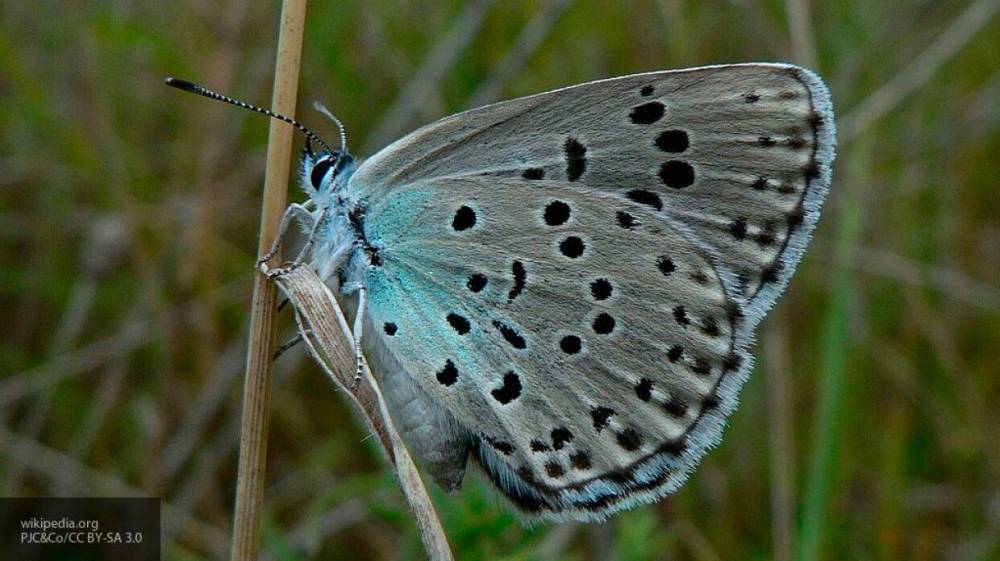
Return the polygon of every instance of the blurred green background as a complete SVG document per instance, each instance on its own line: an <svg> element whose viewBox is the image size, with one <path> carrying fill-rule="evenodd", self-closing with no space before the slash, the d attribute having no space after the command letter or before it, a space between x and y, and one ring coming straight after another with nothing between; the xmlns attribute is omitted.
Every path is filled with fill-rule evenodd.
<svg viewBox="0 0 1000 561"><path fill-rule="evenodd" d="M313 0L309 8L300 92L300 118L329 138L336 134L308 105L320 98L346 123L353 151L365 156L414 127L463 108L607 76L723 62L789 60L818 70L832 89L840 132L833 187L814 241L786 295L761 327L757 367L722 443L676 496L616 517L605 525L520 525L477 473L457 498L432 490L458 559L655 560L1000 559L1000 188L1000 1L752 1L748 0L391 2ZM182 560L226 557L231 522L241 386L267 127L265 118L163 87L163 75L184 76L251 102L269 104L279 4L246 0L41 1L0 4L0 367L0 495L153 495L163 497L164 558ZM299 348L277 361L265 503L264 551L268 559L420 559L423 550L401 495L347 404ZM279 338L292 333L287 312Z"/></svg>

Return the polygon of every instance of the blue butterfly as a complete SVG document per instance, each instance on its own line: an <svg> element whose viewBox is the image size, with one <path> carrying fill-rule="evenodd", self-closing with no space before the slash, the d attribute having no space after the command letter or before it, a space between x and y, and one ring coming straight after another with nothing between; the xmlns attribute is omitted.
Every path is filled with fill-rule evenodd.
<svg viewBox="0 0 1000 561"><path fill-rule="evenodd" d="M459 488L471 455L517 510L552 520L600 520L615 512L658 499L678 488L720 435L753 364L748 350L759 322L785 288L814 230L830 181L834 149L834 119L828 90L814 73L786 64L739 64L640 74L593 82L483 107L441 119L404 137L363 161L348 153L343 137L335 150L292 119L260 110L299 126L309 139L301 161L301 181L310 201L289 210L311 233L306 260L343 295L358 295L357 325L366 333L361 342L404 439L443 489ZM175 80L173 85L256 109L189 83Z"/></svg>

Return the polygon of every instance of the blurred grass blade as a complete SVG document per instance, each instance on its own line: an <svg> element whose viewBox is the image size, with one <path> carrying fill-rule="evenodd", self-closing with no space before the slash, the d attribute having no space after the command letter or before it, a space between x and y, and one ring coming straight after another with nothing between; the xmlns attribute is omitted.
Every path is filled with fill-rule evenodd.
<svg viewBox="0 0 1000 561"><path fill-rule="evenodd" d="M498 101L501 97L503 89L524 67L549 35L568 8L573 4L574 0L556 0L541 5L532 18L524 27L513 45L501 59L493 66L488 76L464 104L467 110Z"/></svg>
<svg viewBox="0 0 1000 561"><path fill-rule="evenodd" d="M855 190L848 188L841 199L837 226L835 256L831 264L834 268L832 292L822 330L822 346L819 377L819 401L816 409L809 470L807 474L798 557L799 561L817 561L826 529L827 509L832 483L836 474L842 436L842 415L844 404L846 380L846 358L849 351L849 335L848 314L850 303L855 294L854 279L849 268L837 264L846 260L859 234L860 210ZM863 146L858 146L848 161L850 166L844 186L855 185L864 180L864 171L869 163L865 157L866 152Z"/></svg>
<svg viewBox="0 0 1000 561"><path fill-rule="evenodd" d="M937 71L954 56L993 19L1000 7L1000 0L979 0L967 8L934 42L891 80L867 98L843 117L838 125L840 143L845 146L870 127L913 93L927 84Z"/></svg>
<svg viewBox="0 0 1000 561"><path fill-rule="evenodd" d="M435 92L444 76L455 67L459 57L466 53L469 45L479 32L486 18L488 11L497 0L475 0L466 4L449 29L428 53L423 63L392 105L373 128L365 147L365 151L372 153L393 140L404 132L417 112L424 106L428 98Z"/></svg>

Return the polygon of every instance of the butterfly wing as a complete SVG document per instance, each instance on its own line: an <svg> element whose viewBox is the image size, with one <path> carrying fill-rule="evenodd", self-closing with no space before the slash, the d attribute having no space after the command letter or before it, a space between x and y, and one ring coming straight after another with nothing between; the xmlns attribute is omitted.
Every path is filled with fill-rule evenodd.
<svg viewBox="0 0 1000 561"><path fill-rule="evenodd" d="M781 65L738 65L632 76L596 82L477 109L439 121L404 138L365 162L352 177L347 191L365 206L365 234L380 251L380 264L365 271L370 316L384 345L417 384L475 436L478 458L499 487L521 508L554 519L595 519L673 491L719 436L752 362L745 351L758 321L785 285L811 233L828 185L833 149L833 122L826 88L808 71Z"/></svg>
<svg viewBox="0 0 1000 561"><path fill-rule="evenodd" d="M671 215L719 252L739 279L753 319L759 319L782 291L810 237L829 184L834 151L834 120L828 91L819 78L807 70L784 64L738 64L642 74L592 82L479 108L442 119L395 142L364 163L351 182L371 197L392 196L394 187L429 178L481 174L497 177L564 179L629 198Z"/></svg>

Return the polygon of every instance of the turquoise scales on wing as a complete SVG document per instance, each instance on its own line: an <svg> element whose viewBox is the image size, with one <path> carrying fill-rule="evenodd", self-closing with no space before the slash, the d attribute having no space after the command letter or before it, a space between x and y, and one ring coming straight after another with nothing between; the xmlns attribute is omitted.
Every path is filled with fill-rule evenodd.
<svg viewBox="0 0 1000 561"><path fill-rule="evenodd" d="M645 74L600 81L497 104L449 117L416 131L363 162L311 175L328 154L306 156L302 176L320 211L328 208L332 217L319 233L312 259L318 270L348 289L364 285L368 294L366 346L409 445L446 489L459 486L470 452L513 505L526 512L553 520L594 520L676 490L710 447L716 444L753 362L748 352L756 326L786 285L813 231L829 184L833 150L833 119L827 90L813 74L793 66L750 64Z"/></svg>

